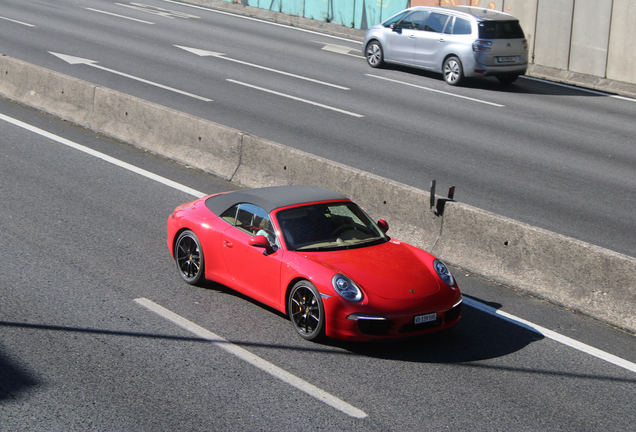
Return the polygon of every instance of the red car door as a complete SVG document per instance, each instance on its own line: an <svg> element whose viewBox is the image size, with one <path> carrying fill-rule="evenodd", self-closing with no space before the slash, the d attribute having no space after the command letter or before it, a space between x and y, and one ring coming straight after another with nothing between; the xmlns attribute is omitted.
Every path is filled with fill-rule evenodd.
<svg viewBox="0 0 636 432"><path fill-rule="evenodd" d="M253 236L238 228L230 226L221 235L221 247L224 259L232 279L239 288L248 291L250 296L267 304L279 306L281 292L280 291L281 261L283 253L283 249L269 250L249 245L249 239Z"/></svg>

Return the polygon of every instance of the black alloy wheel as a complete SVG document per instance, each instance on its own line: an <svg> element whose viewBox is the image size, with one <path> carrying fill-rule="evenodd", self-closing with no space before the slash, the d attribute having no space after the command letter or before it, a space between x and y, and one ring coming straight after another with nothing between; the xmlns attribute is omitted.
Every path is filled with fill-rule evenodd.
<svg viewBox="0 0 636 432"><path fill-rule="evenodd" d="M313 284L305 279L296 283L291 290L288 299L288 313L293 326L297 333L303 338L310 341L319 341L325 337L325 320L323 304L319 293Z"/></svg>
<svg viewBox="0 0 636 432"><path fill-rule="evenodd" d="M175 243L174 252L175 261L180 275L185 282L192 285L197 285L204 281L204 258L200 242L196 235L191 230L186 230L179 235Z"/></svg>

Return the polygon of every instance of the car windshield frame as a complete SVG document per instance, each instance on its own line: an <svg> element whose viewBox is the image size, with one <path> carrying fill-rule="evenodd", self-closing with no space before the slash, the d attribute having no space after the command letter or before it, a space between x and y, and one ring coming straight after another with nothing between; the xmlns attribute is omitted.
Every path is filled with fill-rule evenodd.
<svg viewBox="0 0 636 432"><path fill-rule="evenodd" d="M387 242L389 238L367 214L356 204L350 201L333 201L307 204L277 210L273 216L277 223L287 250L307 252L344 250L371 246Z"/></svg>

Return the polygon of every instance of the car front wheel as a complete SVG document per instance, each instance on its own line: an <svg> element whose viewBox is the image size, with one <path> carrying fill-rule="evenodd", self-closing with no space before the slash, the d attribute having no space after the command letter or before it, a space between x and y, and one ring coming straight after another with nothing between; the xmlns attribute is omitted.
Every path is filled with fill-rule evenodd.
<svg viewBox="0 0 636 432"><path fill-rule="evenodd" d="M178 237L174 247L174 257L180 275L185 282L192 285L197 285L204 281L204 258L200 242L196 235L191 230L185 230Z"/></svg>
<svg viewBox="0 0 636 432"><path fill-rule="evenodd" d="M372 41L367 44L365 52L367 61L369 65L374 68L378 68L383 66L384 62L383 49L378 41Z"/></svg>
<svg viewBox="0 0 636 432"><path fill-rule="evenodd" d="M325 338L325 320L323 304L319 293L313 284L305 279L296 283L291 290L288 299L288 313L292 324L297 333L303 338L310 341L317 341Z"/></svg>
<svg viewBox="0 0 636 432"><path fill-rule="evenodd" d="M443 72L444 80L450 85L456 86L460 84L464 80L463 68L460 60L456 57L453 56L448 58L444 61L443 68Z"/></svg>

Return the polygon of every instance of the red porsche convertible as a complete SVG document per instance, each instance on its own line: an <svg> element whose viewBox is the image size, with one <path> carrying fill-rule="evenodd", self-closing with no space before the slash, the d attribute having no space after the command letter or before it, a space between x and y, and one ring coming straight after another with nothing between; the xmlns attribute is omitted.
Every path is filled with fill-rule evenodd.
<svg viewBox="0 0 636 432"><path fill-rule="evenodd" d="M167 243L181 277L189 284L199 284L207 279L220 283L287 314L296 332L305 339L314 341L326 337L361 341L374 339L408 337L446 328L459 322L462 303L462 295L452 275L443 263L427 252L387 236L388 224L381 219L375 224L360 207L342 195L319 187L299 186L280 186L215 194L178 206L167 220Z"/></svg>

